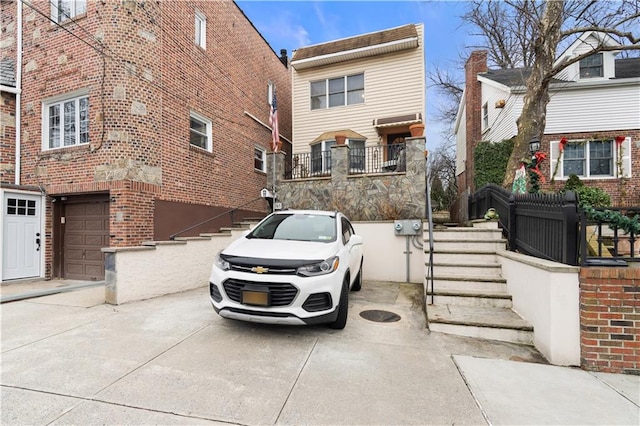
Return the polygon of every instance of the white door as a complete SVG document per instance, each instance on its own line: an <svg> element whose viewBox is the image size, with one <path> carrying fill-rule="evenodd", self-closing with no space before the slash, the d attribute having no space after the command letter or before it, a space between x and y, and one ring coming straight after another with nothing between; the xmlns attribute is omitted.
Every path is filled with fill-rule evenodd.
<svg viewBox="0 0 640 426"><path fill-rule="evenodd" d="M41 234L41 197L36 195L29 195L17 193L4 193L3 208L4 221L3 238L3 271L2 280L33 277L40 277L40 268L43 238Z"/></svg>

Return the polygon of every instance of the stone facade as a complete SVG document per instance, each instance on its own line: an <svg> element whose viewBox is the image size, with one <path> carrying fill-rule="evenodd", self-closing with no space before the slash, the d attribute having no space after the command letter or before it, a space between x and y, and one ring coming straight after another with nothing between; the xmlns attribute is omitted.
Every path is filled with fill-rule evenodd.
<svg viewBox="0 0 640 426"><path fill-rule="evenodd" d="M400 219L421 219L426 217L426 165L424 151L425 138L421 137L406 139L406 171L380 174L365 174L349 175L348 145L338 145L331 147L331 176L291 180L284 180L284 153L270 154L268 161L268 188L273 188L273 155L276 155L276 187L277 201L282 203L282 208L305 209L339 210L355 221L366 221Z"/></svg>

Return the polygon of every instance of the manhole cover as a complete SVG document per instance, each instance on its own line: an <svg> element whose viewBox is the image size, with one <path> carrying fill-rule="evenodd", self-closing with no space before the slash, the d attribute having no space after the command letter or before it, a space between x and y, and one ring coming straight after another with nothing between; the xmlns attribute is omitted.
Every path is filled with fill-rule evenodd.
<svg viewBox="0 0 640 426"><path fill-rule="evenodd" d="M400 316L392 312L381 310L367 310L361 312L360 316L370 321L387 323L400 321L401 317Z"/></svg>

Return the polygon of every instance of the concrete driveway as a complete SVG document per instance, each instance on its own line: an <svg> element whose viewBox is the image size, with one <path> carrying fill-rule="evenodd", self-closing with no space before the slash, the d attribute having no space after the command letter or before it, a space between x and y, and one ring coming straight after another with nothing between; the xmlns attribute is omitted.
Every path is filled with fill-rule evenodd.
<svg viewBox="0 0 640 426"><path fill-rule="evenodd" d="M420 302L421 286L381 282L365 282L362 292L351 293L349 321L345 330L338 331L323 327L277 327L223 320L213 311L208 300L208 287L121 306L102 305L104 289L94 288L1 305L1 424L386 424L487 424L487 413L480 408L464 379L453 355L465 362L473 373L473 360L489 359L545 362L533 348L450 336L426 331ZM381 310L401 316L397 322L376 322L361 317L362 311Z"/></svg>

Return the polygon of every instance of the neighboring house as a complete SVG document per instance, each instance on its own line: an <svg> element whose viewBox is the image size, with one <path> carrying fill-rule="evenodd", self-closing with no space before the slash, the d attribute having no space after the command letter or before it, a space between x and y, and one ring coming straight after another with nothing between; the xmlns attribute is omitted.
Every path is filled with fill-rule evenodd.
<svg viewBox="0 0 640 426"><path fill-rule="evenodd" d="M290 77L286 57L278 57L235 3L204 1L141 2L113 0L98 2L82 0L2 1L2 140L1 147L2 211L2 280L30 277L58 277L78 279L101 279L104 275L102 248L136 246L147 240L162 240L190 226L233 208L240 208L235 217L264 215L267 207L259 192L266 184L266 156L272 138L268 122L272 88L278 89L281 140L291 141ZM215 230L214 222L184 235ZM7 73L13 64L14 84Z"/></svg>
<svg viewBox="0 0 640 426"><path fill-rule="evenodd" d="M409 125L422 123L425 109L425 55L422 24L410 24L399 27L301 48L293 51L291 63L293 75L293 153L310 153L314 159L324 158L320 153L327 152L336 142L335 136L342 134L347 137L346 144L362 153L362 147L385 146L402 143L410 135ZM327 160L313 163L314 172L327 169ZM390 148L384 151L385 160L390 160L394 150Z"/></svg>
<svg viewBox="0 0 640 426"><path fill-rule="evenodd" d="M610 194L614 204L640 204L640 68L640 58L615 58L619 52L609 51L595 54L569 66L554 78L550 85L550 101L547 107L545 134L541 136L541 150L547 154L547 160L539 167L546 179L543 190L553 191L561 189L570 174L577 174L586 185L600 187ZM473 150L479 141L501 141L517 135L517 121L522 109L526 82L529 72L525 69L488 70L486 51L474 51L465 65L466 83L455 127L457 142L456 174L460 193L475 191L473 183L474 175ZM602 43L616 47L614 39L593 31L581 35L556 61L562 61Z"/></svg>

